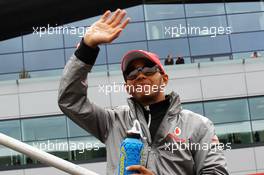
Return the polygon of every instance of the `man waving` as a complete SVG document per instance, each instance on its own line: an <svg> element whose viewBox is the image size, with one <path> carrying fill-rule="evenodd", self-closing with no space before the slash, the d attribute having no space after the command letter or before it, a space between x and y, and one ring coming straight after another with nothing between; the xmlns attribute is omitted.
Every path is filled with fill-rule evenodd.
<svg viewBox="0 0 264 175"><path fill-rule="evenodd" d="M119 36L129 22L129 18L125 19L126 11L118 9L112 14L108 11L88 29L78 48L65 67L60 85L58 102L61 110L77 124L96 137L106 145L107 153L107 174L112 175L117 174L118 170L119 151L119 147L122 141L126 136L126 131L132 127L134 119L139 121L145 138L142 156L141 165L136 165L129 167L129 170L137 170L140 174L149 175L190 175L199 174L222 175L228 174L225 159L214 131L214 127L211 121L205 117L190 111L181 108L179 95L174 92L166 95L164 89L168 82L168 77L161 63L159 58L156 54L142 50L133 50L126 53L122 59L121 67L127 91L132 97L127 99L128 105L116 107L112 109L105 109L91 102L87 96L87 73L92 69L99 51L98 45L106 43L110 43Z"/></svg>

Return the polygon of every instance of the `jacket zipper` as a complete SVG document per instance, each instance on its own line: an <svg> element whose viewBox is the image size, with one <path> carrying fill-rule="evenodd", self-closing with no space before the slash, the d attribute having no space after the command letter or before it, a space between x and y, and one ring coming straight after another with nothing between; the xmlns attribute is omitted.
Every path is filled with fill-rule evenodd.
<svg viewBox="0 0 264 175"><path fill-rule="evenodd" d="M151 115L149 106L145 106L145 108L148 113L148 124L147 122L148 130L150 128L151 120ZM147 150L148 148L147 152L146 167L147 168L148 168L148 164L149 156L151 149L151 148L149 145L148 147Z"/></svg>
<svg viewBox="0 0 264 175"><path fill-rule="evenodd" d="M145 108L148 113L148 122L147 125L149 129L150 127L151 121L151 117L150 110L149 106L145 106Z"/></svg>
<svg viewBox="0 0 264 175"><path fill-rule="evenodd" d="M146 168L148 168L148 165L149 155L151 151L151 147L149 145L148 147L147 150L148 148L147 153L148 151L147 155L146 164Z"/></svg>

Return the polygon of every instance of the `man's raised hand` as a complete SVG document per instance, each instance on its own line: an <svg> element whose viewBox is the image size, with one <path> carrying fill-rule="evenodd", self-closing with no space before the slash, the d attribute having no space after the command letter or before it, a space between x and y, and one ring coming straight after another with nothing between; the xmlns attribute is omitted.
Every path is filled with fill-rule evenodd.
<svg viewBox="0 0 264 175"><path fill-rule="evenodd" d="M125 18L127 19L123 20L126 15L126 11L124 10L117 9L111 16L111 11L106 11L99 20L92 24L91 26L86 32L84 36L84 43L91 47L95 48L96 47L100 44L106 43L110 43L119 36L123 29L126 27L130 20L130 18Z"/></svg>

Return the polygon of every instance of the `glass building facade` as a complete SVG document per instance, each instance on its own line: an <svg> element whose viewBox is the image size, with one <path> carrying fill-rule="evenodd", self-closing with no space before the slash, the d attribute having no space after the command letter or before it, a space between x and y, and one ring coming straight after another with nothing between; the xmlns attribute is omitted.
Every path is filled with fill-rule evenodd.
<svg viewBox="0 0 264 175"><path fill-rule="evenodd" d="M92 161L105 160L106 152L105 145L100 142L100 141L78 126L67 117L58 115L59 116L33 117L35 118L22 119L6 120L0 121L0 132L19 140L30 145L50 153L66 160L82 162ZM40 163L39 162L28 157L3 146L0 146L0 169L12 166L28 166Z"/></svg>
<svg viewBox="0 0 264 175"><path fill-rule="evenodd" d="M201 62L222 61L234 59L249 59L256 50L260 56L264 54L264 1L246 2L232 2L226 1L214 3L191 3L178 1L172 4L163 4L158 1L143 1L141 5L128 8L127 11L132 20L120 37L112 43L100 46L100 52L91 73L96 72L101 72L106 75L120 68L120 63L123 53L133 49L143 49L157 53L161 58L163 63L168 54L172 54L173 58L183 56L186 64ZM90 26L98 17L86 19L59 26L54 34L54 28L44 33L32 33L0 42L0 80L18 79L23 72L27 72L29 77L60 76L65 65L77 46L84 28ZM87 162L105 159L106 153L104 145L65 116L41 116L32 118L5 120L0 120L0 132L49 152L66 160ZM222 143L232 143L233 148L264 143L264 96L186 103L182 106L207 117L214 122L217 135ZM26 166L38 164L38 162L26 156L4 147L0 145L0 168L19 166Z"/></svg>
<svg viewBox="0 0 264 175"><path fill-rule="evenodd" d="M93 71L109 72L118 69L123 54L129 50L134 49L145 49L157 53L163 61L170 53L174 57L183 56L186 63L202 62L209 61L219 61L233 59L241 59L250 58L253 52L257 51L259 55L264 55L264 46L262 41L264 40L264 1L246 2L229 2L227 1L211 3L196 3L176 1L172 4L166 4L166 1L145 1L140 5L127 8L128 15L132 20L120 37L111 44L103 45L100 46L101 50L95 65ZM46 30L32 33L0 42L0 80L9 79L17 79L24 70L32 77L55 75L60 75L65 64L73 53L86 27L90 26L99 17L94 17L60 26L53 26Z"/></svg>
<svg viewBox="0 0 264 175"><path fill-rule="evenodd" d="M220 142L225 143L232 143L233 148L239 147L247 145L254 143L258 144L264 142L264 124L263 126L264 118L263 112L264 108L264 96L259 96L257 97L253 97L233 99L223 100L208 101L185 104L184 103L183 108L188 109L195 112L207 117L215 124L216 133L219 138Z"/></svg>
<svg viewBox="0 0 264 175"><path fill-rule="evenodd" d="M78 126L67 117L58 115L60 116L33 117L33 118L8 120L0 121L0 132L55 155L67 160L74 161L93 162L97 160L104 160L106 155L105 145L100 142L100 141ZM262 146L264 142L264 96L258 96L254 97L232 99L208 101L201 102L183 103L183 109L187 109L207 117L214 122L217 134L221 143L231 143L232 149L261 144ZM37 164L38 162L26 156L1 146L0 149L0 168L3 168L7 166L19 166Z"/></svg>

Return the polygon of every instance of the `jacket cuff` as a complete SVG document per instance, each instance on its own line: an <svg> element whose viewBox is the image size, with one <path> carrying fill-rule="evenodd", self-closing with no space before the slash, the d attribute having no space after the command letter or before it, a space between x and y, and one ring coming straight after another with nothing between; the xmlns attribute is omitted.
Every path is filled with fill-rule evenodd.
<svg viewBox="0 0 264 175"><path fill-rule="evenodd" d="M83 40L84 39L82 39L79 46L75 52L76 53L74 53L76 57L85 63L89 65L94 65L95 62L99 52L100 48L97 46L96 48L92 48L85 44Z"/></svg>

